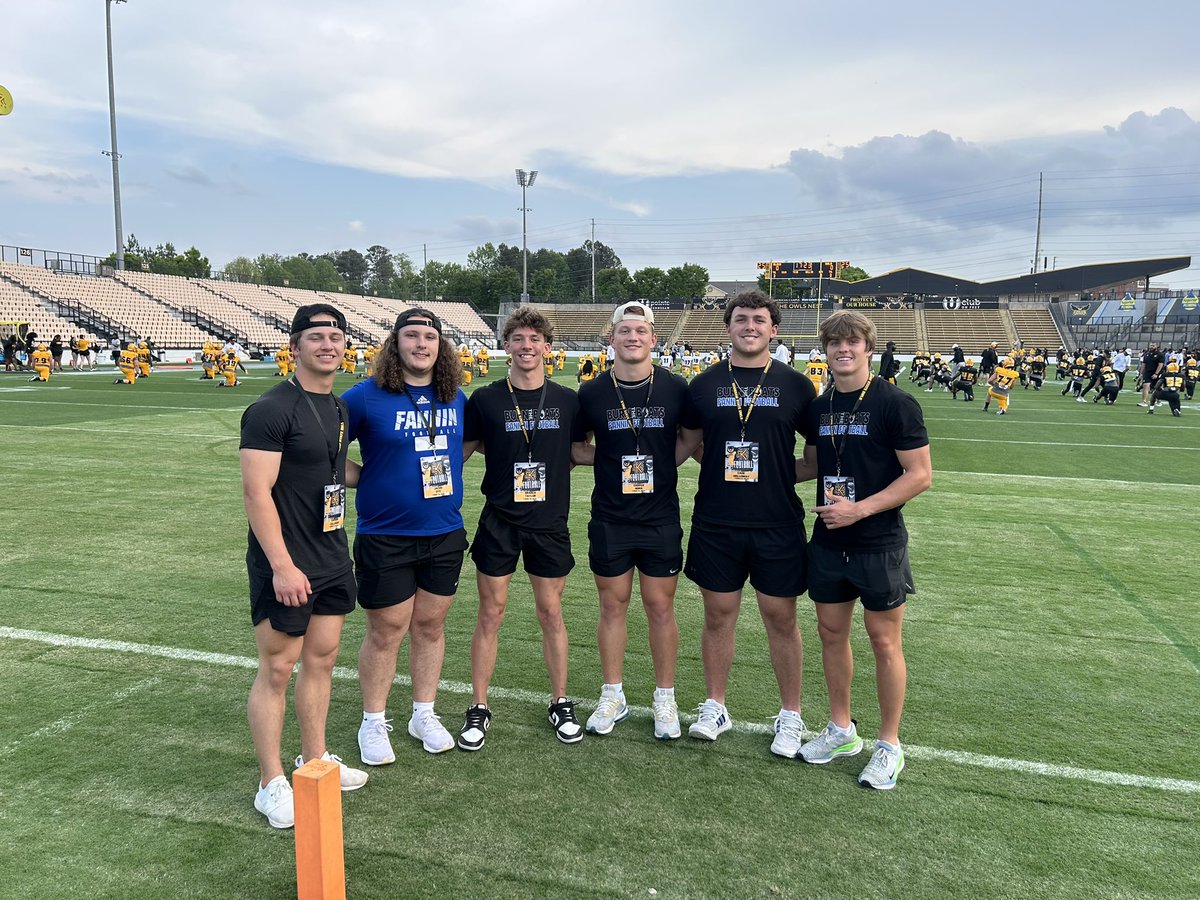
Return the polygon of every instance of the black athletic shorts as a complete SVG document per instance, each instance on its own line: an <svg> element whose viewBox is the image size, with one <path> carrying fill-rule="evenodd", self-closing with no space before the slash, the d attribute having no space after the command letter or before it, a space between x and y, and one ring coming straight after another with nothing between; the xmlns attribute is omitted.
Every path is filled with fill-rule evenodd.
<svg viewBox="0 0 1200 900"><path fill-rule="evenodd" d="M740 592L747 580L760 593L772 596L793 597L805 592L807 584L806 536L802 522L761 528L724 528L711 526L694 520L689 539L685 575L702 589L723 593Z"/></svg>
<svg viewBox="0 0 1200 900"><path fill-rule="evenodd" d="M677 524L657 526L605 522L593 519L588 524L589 552L589 567L594 574L601 577L617 577L635 568L646 576L660 578L675 577L683 567L682 528Z"/></svg>
<svg viewBox="0 0 1200 900"><path fill-rule="evenodd" d="M310 618L314 615L344 616L354 609L357 593L355 578L351 569L318 579L309 578L312 593L306 603L297 607L286 606L276 600L272 572L248 567L252 622L256 626L265 619L269 619L273 630L300 637L306 633Z"/></svg>
<svg viewBox="0 0 1200 900"><path fill-rule="evenodd" d="M569 530L542 532L520 529L485 507L481 515L470 553L478 571L486 576L499 577L510 575L516 571L518 558L523 557L525 571L530 575L546 578L558 578L567 576L576 563L571 551Z"/></svg>
<svg viewBox="0 0 1200 900"><path fill-rule="evenodd" d="M434 595L453 596L457 591L467 544L465 528L441 535L413 536L370 534L356 534L353 551L359 593L358 602L364 609L379 609L406 602L414 596L418 588Z"/></svg>
<svg viewBox="0 0 1200 900"><path fill-rule="evenodd" d="M915 593L913 578L906 547L878 552L846 552L813 542L808 545L809 569L809 596L815 603L846 603L860 598L864 608L873 611L885 611L896 608L905 603L907 595Z"/></svg>

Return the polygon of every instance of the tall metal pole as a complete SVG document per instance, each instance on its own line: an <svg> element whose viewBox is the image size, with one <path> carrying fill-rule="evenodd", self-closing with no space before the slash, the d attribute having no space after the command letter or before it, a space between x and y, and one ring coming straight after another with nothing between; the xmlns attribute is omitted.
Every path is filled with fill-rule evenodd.
<svg viewBox="0 0 1200 900"><path fill-rule="evenodd" d="M1035 274L1040 270L1038 268L1041 255L1040 246L1040 237L1042 221L1043 199L1043 181L1044 173L1039 173L1039 198L1037 224L1035 243L1034 268L1033 270Z"/></svg>
<svg viewBox="0 0 1200 900"><path fill-rule="evenodd" d="M117 147L117 139L112 41L111 10L113 2L122 3L126 0L106 0L106 22L107 54L111 149L105 154L110 156L112 161L116 251L115 255L116 269L124 270L124 249L119 176L119 155Z"/></svg>
<svg viewBox="0 0 1200 900"><path fill-rule="evenodd" d="M591 303L596 304L596 264L595 241L595 221L592 217L591 224Z"/></svg>
<svg viewBox="0 0 1200 900"><path fill-rule="evenodd" d="M522 246L523 250L522 259L522 292L520 302L525 303L529 302L527 265L527 214L526 191L528 187L532 186L538 174L537 170L528 171L516 168L515 172L518 184L522 187L522 206L520 210L522 214Z"/></svg>
<svg viewBox="0 0 1200 900"><path fill-rule="evenodd" d="M522 219L523 253L522 290L521 303L529 303L528 284L527 261L527 215L526 194L527 184L523 179L521 183L522 191Z"/></svg>
<svg viewBox="0 0 1200 900"><path fill-rule="evenodd" d="M428 302L428 267L427 244L423 244L423 301Z"/></svg>

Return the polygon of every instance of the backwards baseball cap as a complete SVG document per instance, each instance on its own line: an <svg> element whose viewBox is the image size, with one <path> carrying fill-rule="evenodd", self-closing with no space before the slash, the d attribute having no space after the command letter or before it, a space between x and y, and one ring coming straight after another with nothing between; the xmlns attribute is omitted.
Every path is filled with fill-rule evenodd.
<svg viewBox="0 0 1200 900"><path fill-rule="evenodd" d="M612 318L613 326L624 320L644 321L650 324L654 324L654 314L650 307L639 301L631 301L618 306L614 312Z"/></svg>
<svg viewBox="0 0 1200 900"><path fill-rule="evenodd" d="M392 331L398 331L408 325L417 325L431 327L441 334L442 330L442 325L438 317L430 311L422 308L411 308L398 315Z"/></svg>
<svg viewBox="0 0 1200 900"><path fill-rule="evenodd" d="M344 332L346 331L346 317L333 306L328 304L319 303L304 306L299 308L294 315L291 327L291 334L297 334L307 329L317 327L334 327Z"/></svg>

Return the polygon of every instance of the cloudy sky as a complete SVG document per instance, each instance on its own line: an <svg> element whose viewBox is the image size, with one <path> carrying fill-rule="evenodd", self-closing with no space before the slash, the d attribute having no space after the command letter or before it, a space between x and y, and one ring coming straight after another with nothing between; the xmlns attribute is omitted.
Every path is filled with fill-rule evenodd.
<svg viewBox="0 0 1200 900"><path fill-rule="evenodd" d="M1046 177L1041 249L1052 265L1193 254L1194 268L1160 279L1176 288L1200 286L1200 3L1172 2L1067 4L1008 0L840 3L516 0L507 3L449 0L440 4L293 0L132 0L112 7L124 228L144 242L197 246L218 266L240 254L313 252L381 244L414 257L463 262L481 242L520 244L522 230L515 167L540 171L529 193L529 244L567 251L595 233L631 267L699 262L716 279L753 278L757 261L846 259L876 274L907 264L981 279L1026 273L1034 253L1039 173ZM28 0L6 6L0 81L14 96L14 112L0 120L0 243L106 255L114 241L107 105L103 0Z"/></svg>

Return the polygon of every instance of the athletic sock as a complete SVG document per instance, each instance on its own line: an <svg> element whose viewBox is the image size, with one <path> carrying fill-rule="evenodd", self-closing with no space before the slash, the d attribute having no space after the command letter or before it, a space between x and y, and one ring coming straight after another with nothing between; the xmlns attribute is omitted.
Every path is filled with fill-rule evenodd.
<svg viewBox="0 0 1200 900"><path fill-rule="evenodd" d="M363 717L364 722L384 721L386 716L386 710L378 712L368 712L364 710Z"/></svg>
<svg viewBox="0 0 1200 900"><path fill-rule="evenodd" d="M434 708L434 702L419 702L413 701L413 714L414 718L423 712L432 712Z"/></svg>
<svg viewBox="0 0 1200 900"><path fill-rule="evenodd" d="M876 742L877 747L893 752L898 752L900 749L900 745L898 741L893 745L878 738Z"/></svg>
<svg viewBox="0 0 1200 900"><path fill-rule="evenodd" d="M675 700L675 690L673 686L669 687L656 687L655 693L662 695L664 699L668 699Z"/></svg>
<svg viewBox="0 0 1200 900"><path fill-rule="evenodd" d="M624 696L623 687L623 682L619 682L615 683L608 683L602 684L602 691L607 688L614 692L619 696Z"/></svg>

